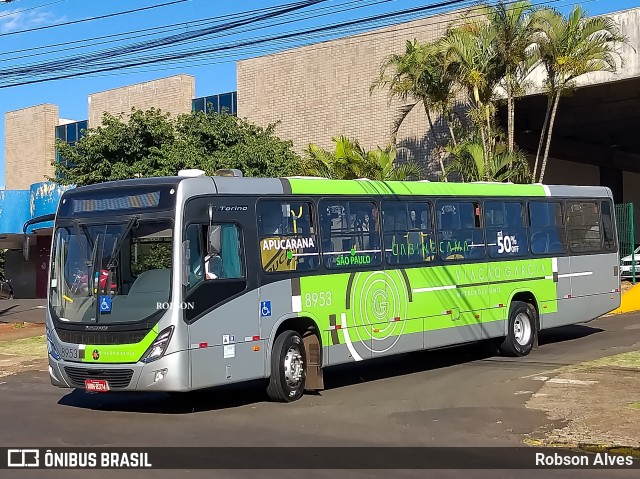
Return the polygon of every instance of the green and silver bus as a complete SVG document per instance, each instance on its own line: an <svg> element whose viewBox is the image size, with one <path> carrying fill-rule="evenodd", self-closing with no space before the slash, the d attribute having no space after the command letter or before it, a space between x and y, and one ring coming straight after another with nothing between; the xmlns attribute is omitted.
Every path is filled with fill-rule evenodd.
<svg viewBox="0 0 640 479"><path fill-rule="evenodd" d="M189 171L175 177L123 180L67 190L62 197L56 215L51 257L46 324L51 382L54 386L92 391L151 391L182 392L263 378L270 399L287 402L299 399L305 390L322 390L325 367L396 354L487 340L495 342L503 355L526 356L533 348L540 330L592 320L620 306L619 260L611 190L598 187L466 183L347 181L297 177L267 179L242 177L233 171L211 177Z"/></svg>

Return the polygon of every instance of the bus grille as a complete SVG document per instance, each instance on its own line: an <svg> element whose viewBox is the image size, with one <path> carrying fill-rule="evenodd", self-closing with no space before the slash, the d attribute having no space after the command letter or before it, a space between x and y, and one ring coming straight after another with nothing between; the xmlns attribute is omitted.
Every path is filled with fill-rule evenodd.
<svg viewBox="0 0 640 479"><path fill-rule="evenodd" d="M72 367L65 367L64 369L74 386L84 388L86 379L102 379L107 381L112 388L124 388L129 385L134 371L130 369L92 369Z"/></svg>
<svg viewBox="0 0 640 479"><path fill-rule="evenodd" d="M148 330L127 331L115 332L90 332L70 330L60 329L56 329L56 332L62 342L74 344L110 345L119 344L134 344L140 342L147 334Z"/></svg>

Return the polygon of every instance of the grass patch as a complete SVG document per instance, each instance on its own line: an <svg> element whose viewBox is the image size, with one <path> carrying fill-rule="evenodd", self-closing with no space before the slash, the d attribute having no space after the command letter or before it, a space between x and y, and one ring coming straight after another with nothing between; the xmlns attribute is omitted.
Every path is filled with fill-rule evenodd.
<svg viewBox="0 0 640 479"><path fill-rule="evenodd" d="M26 327L26 323L22 322L23 323L15 323L13 324L13 328L16 329L24 328Z"/></svg>
<svg viewBox="0 0 640 479"><path fill-rule="evenodd" d="M548 441L536 439L526 438L523 442L528 445L538 447L548 447L552 448L565 449L590 453L606 453L614 455L629 455L635 458L640 458L640 448L627 446L586 443L568 443Z"/></svg>
<svg viewBox="0 0 640 479"><path fill-rule="evenodd" d="M633 409L640 410L640 402L638 402L630 404L630 407Z"/></svg>
<svg viewBox="0 0 640 479"><path fill-rule="evenodd" d="M0 341L0 355L28 356L37 357L46 357L47 353L46 340L44 335L28 338L9 341Z"/></svg>
<svg viewBox="0 0 640 479"><path fill-rule="evenodd" d="M560 369L572 370L599 367L612 367L625 368L640 369L640 351L634 351L632 352L624 353L616 355L604 357L599 359L582 363L578 365L566 367Z"/></svg>

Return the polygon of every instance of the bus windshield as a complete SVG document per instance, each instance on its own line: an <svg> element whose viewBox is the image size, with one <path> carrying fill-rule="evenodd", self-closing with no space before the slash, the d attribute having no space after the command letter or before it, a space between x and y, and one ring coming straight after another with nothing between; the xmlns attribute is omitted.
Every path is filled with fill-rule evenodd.
<svg viewBox="0 0 640 479"><path fill-rule="evenodd" d="M57 227L54 238L49 296L52 310L59 321L75 323L129 323L141 321L158 311L158 304L164 304L169 301L170 295L172 223L168 221L148 221L134 216L126 222L103 224L87 224L78 219Z"/></svg>

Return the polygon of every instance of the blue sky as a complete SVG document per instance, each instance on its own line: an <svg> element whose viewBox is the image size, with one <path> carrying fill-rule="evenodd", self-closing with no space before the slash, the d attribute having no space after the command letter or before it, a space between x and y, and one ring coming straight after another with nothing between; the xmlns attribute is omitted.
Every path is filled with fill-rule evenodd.
<svg viewBox="0 0 640 479"><path fill-rule="evenodd" d="M293 3L289 0L272 0L260 1L238 0L232 1L190 0L177 4L122 16L31 32L12 34L17 31L166 3L172 0L142 0L91 2L83 0L15 0L10 3L0 3L0 76L3 69L54 58L47 55L6 61L11 57L43 52L43 50L12 53L18 50L40 47L47 45L184 22L191 22L222 15L236 15L248 10ZM237 59L289 48L295 44L289 43L244 50L241 54L212 57L196 57L182 64L157 64L144 67L146 71L128 72L124 70L90 76L0 89L0 113L43 103L58 104L61 118L82 120L87 118L87 97L91 93L180 73L187 73L196 76L196 96L233 91L236 87L236 70L235 63ZM210 46L225 42L238 42L259 36L290 32L302 28L330 25L337 22L436 3L438 0L389 0L373 5L348 11L340 7L348 0L332 0L322 4L322 8L341 10L319 17L266 27L262 29L212 38L187 46ZM575 3L581 3L592 15L637 7L639 0L595 0L580 2L557 0L554 5L565 12ZM4 185L4 117L0 122L0 185ZM92 47L99 50L140 40L129 40L121 43L113 43ZM155 37L193 30L192 26L159 34ZM57 55L71 55L92 50L70 49ZM304 14L304 9L295 15Z"/></svg>

